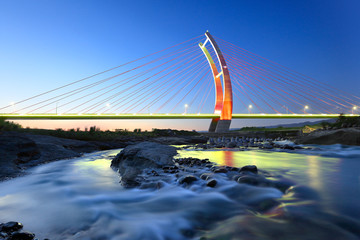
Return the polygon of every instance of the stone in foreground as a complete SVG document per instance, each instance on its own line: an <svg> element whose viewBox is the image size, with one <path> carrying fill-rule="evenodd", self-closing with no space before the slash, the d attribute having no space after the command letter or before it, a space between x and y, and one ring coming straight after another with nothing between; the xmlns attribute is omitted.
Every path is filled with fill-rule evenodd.
<svg viewBox="0 0 360 240"><path fill-rule="evenodd" d="M111 167L119 172L121 176L121 182L124 187L134 187L140 184L138 177L144 169L151 168L160 168L167 165L173 165L173 158L177 153L176 148L174 147L152 142L143 142L138 144L132 145L126 147L112 160Z"/></svg>

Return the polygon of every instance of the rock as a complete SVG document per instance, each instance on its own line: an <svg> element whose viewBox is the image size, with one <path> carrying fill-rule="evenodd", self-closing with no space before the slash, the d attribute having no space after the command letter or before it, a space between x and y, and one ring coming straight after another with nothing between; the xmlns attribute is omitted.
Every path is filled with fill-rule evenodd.
<svg viewBox="0 0 360 240"><path fill-rule="evenodd" d="M35 236L35 234L28 232L16 232L12 234L9 238L9 240L33 240Z"/></svg>
<svg viewBox="0 0 360 240"><path fill-rule="evenodd" d="M200 179L205 180L207 180L211 178L214 174L212 173L204 173L200 175Z"/></svg>
<svg viewBox="0 0 360 240"><path fill-rule="evenodd" d="M240 177L243 177L240 175L235 175L232 177L232 181L233 180L237 182Z"/></svg>
<svg viewBox="0 0 360 240"><path fill-rule="evenodd" d="M258 170L256 166L254 165L247 165L243 167L242 167L239 172L253 172L251 173L257 174L258 172Z"/></svg>
<svg viewBox="0 0 360 240"><path fill-rule="evenodd" d="M185 175L187 176L183 176L179 178L178 182L181 184L185 183L190 184L193 182L198 180L198 178L192 175Z"/></svg>
<svg viewBox="0 0 360 240"><path fill-rule="evenodd" d="M15 232L23 228L23 225L21 223L12 221L11 222L3 223L5 224L0 224L0 231L3 232L9 233L10 232Z"/></svg>
<svg viewBox="0 0 360 240"><path fill-rule="evenodd" d="M96 145L83 141L60 138L49 136L30 134L18 132L0 132L0 180L1 180L11 177L15 177L21 174L23 169L25 169L47 162L68 158L79 157L81 153L99 150Z"/></svg>
<svg viewBox="0 0 360 240"><path fill-rule="evenodd" d="M287 194L284 196L289 197L303 199L312 200L316 200L320 199L320 198L317 192L314 190L306 186L298 185L294 186L292 186L286 190L285 194Z"/></svg>
<svg viewBox="0 0 360 240"><path fill-rule="evenodd" d="M278 189L282 192L284 193L292 186L291 184L287 182L277 181L269 181L270 186Z"/></svg>
<svg viewBox="0 0 360 240"><path fill-rule="evenodd" d="M253 185L258 185L260 183L258 178L253 176L240 176L242 177L238 178L238 182L241 183Z"/></svg>
<svg viewBox="0 0 360 240"><path fill-rule="evenodd" d="M226 147L229 148L235 148L237 146L236 143L237 142L230 142L226 144Z"/></svg>
<svg viewBox="0 0 360 240"><path fill-rule="evenodd" d="M313 132L296 140L297 145L298 144L318 144L323 145L334 144L355 145L360 146L360 129L352 128L345 128L343 129L320 131Z"/></svg>
<svg viewBox="0 0 360 240"><path fill-rule="evenodd" d="M281 148L285 149L292 150L296 149L294 147L286 144Z"/></svg>
<svg viewBox="0 0 360 240"><path fill-rule="evenodd" d="M225 168L227 167L217 167L213 169L213 172L216 173L226 173L229 171Z"/></svg>
<svg viewBox="0 0 360 240"><path fill-rule="evenodd" d="M152 142L145 142L133 145L125 147L112 161L111 164L111 168L118 170L121 176L121 183L126 187L132 187L137 186L137 183L139 183L138 175L146 168L160 168L166 166L173 165L173 158L177 153L176 148L173 147Z"/></svg>
<svg viewBox="0 0 360 240"><path fill-rule="evenodd" d="M212 187L215 187L217 185L217 181L214 179L212 179L208 181L206 185L206 186L214 188Z"/></svg>

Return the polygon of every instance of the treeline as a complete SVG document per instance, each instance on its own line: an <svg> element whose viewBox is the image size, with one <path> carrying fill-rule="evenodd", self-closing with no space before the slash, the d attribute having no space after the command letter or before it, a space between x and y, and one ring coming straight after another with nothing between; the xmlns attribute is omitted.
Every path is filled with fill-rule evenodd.
<svg viewBox="0 0 360 240"><path fill-rule="evenodd" d="M324 122L321 123L321 127L324 129L336 129L343 128L356 127L360 127L360 117L346 117L342 115L341 114L334 123Z"/></svg>
<svg viewBox="0 0 360 240"><path fill-rule="evenodd" d="M149 138L153 137L172 136L190 136L199 135L197 132L193 131L178 130L166 129L157 129L155 128L150 131L143 131L139 128L130 131L127 129L117 129L114 131L107 130L103 131L99 128L95 126L90 127L83 130L79 128L74 128L66 130L60 128L53 130L44 129L40 129L24 128L19 124L4 120L5 119L0 119L0 131L15 131L43 135L47 135L64 138L80 140L93 141L111 141L115 140L119 138L127 137L142 137Z"/></svg>

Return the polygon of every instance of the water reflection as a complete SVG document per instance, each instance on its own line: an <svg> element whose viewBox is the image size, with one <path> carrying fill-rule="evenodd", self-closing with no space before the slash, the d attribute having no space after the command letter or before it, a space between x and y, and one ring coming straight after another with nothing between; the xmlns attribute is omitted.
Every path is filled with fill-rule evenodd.
<svg viewBox="0 0 360 240"><path fill-rule="evenodd" d="M358 161L360 155L360 151L356 150L359 153L356 155L352 149L352 155L346 156L346 152L336 151L336 157L329 157L328 148L323 156L317 152L302 151L297 153L291 152L277 152L256 150L246 151L225 151L221 150L217 151L180 151L181 157L188 157L207 158L220 165L225 165L237 167L241 167L245 165L256 165L259 169L271 172L292 180L299 184L308 186L316 190L322 200L322 207L328 211L335 212L340 212L353 217L360 217L360 204L358 200L360 197L360 174L358 170L360 166L360 161Z"/></svg>

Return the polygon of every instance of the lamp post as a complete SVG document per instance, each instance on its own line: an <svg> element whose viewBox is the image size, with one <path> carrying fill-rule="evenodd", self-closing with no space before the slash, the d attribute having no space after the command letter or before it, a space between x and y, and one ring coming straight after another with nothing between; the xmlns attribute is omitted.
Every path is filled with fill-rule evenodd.
<svg viewBox="0 0 360 240"><path fill-rule="evenodd" d="M308 107L310 106L306 105L304 107L304 114L306 114L306 110L310 108Z"/></svg>
<svg viewBox="0 0 360 240"><path fill-rule="evenodd" d="M186 105L185 103L184 108L185 106L185 110L184 114L187 114L187 108L189 107L187 103Z"/></svg>
<svg viewBox="0 0 360 240"><path fill-rule="evenodd" d="M248 107L248 112L250 115L251 111L251 110L253 106L250 104Z"/></svg>
<svg viewBox="0 0 360 240"><path fill-rule="evenodd" d="M358 110L357 109L356 105L355 107L354 105L352 109L352 114L354 114L354 111Z"/></svg>

